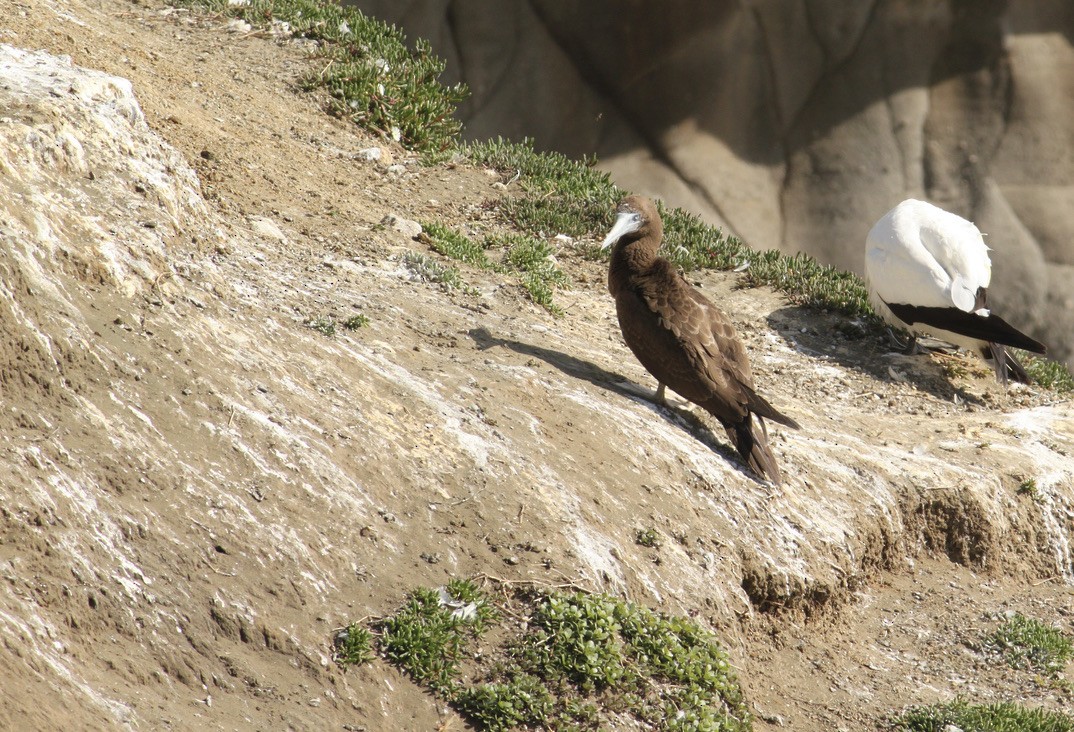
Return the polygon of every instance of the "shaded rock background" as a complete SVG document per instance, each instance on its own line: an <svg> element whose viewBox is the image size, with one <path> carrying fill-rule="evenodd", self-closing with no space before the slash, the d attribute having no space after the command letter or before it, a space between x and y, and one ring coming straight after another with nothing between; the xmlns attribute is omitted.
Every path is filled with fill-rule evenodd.
<svg viewBox="0 0 1074 732"><path fill-rule="evenodd" d="M124 0L28 0L0 6L0 600L0 729L459 729L462 722L382 661L343 673L331 662L332 633L350 621L394 612L410 589L477 574L543 586L572 583L699 619L725 639L758 719L756 729L867 729L901 706L963 696L1069 707L1069 692L985 662L971 647L998 612L1014 609L1070 629L1074 513L1074 415L1070 403L1027 387L1003 392L977 363L901 357L833 315L791 307L772 291L740 289L735 274L697 274L698 284L734 316L766 396L802 423L802 431L769 430L788 483L779 491L750 479L716 432L683 410L659 410L640 396L655 386L620 340L603 266L552 240L574 288L556 295L566 315L555 319L500 275L462 268L472 292L446 292L405 265L408 252L435 256L395 224L429 218L480 236L501 226L487 203L505 194L486 171L457 167L423 168L410 156L321 113L323 99L297 95L295 81L313 66L303 45L248 34L222 20ZM328 338L309 324L360 313L369 324ZM658 550L637 545L635 531L652 528L665 539Z"/></svg>
<svg viewBox="0 0 1074 732"><path fill-rule="evenodd" d="M905 197L925 198L978 223L994 253L994 307L1015 323L1049 345L1053 356L1074 365L1074 27L1074 6L1066 0L871 0L851 4L818 0L682 3L621 2L611 8L578 0L539 0L506 4L491 0L349 0L367 12L401 25L411 37L426 37L448 62L447 79L469 83L474 96L460 109L467 137L533 137L538 147L597 157L618 184L698 213L760 249L808 252L822 261L861 273L865 234L876 219Z"/></svg>

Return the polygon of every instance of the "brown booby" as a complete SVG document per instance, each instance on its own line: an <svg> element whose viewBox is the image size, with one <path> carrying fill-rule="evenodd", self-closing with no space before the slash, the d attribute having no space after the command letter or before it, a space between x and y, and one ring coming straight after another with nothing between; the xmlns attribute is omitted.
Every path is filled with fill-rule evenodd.
<svg viewBox="0 0 1074 732"><path fill-rule="evenodd" d="M1005 385L1009 376L1023 382L1030 380L1024 368L1005 347L1014 347L1042 354L1047 351L1044 345L1013 327L989 309L986 298L991 276L991 261L980 231L972 222L924 201L909 199L897 205L877 222L866 237L865 276L871 303L879 315L890 324L907 328L914 335L929 335L978 353L993 364L998 382Z"/></svg>
<svg viewBox="0 0 1074 732"><path fill-rule="evenodd" d="M756 392L747 354L732 325L724 313L687 282L672 263L656 254L663 237L662 220L652 201L640 196L627 196L617 208L617 218L601 248L613 246L607 283L613 297L623 338L638 360L659 381L658 399L666 386L710 413L721 423L732 443L753 471L779 485L782 479L775 457L768 446L764 417L797 429L798 423L778 411Z"/></svg>

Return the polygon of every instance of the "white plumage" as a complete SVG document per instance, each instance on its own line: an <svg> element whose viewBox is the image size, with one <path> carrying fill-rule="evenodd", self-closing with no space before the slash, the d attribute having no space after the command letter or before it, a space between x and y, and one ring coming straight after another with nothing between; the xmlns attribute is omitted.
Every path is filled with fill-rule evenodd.
<svg viewBox="0 0 1074 732"><path fill-rule="evenodd" d="M887 322L919 334L929 335L976 352L993 361L1000 383L1006 383L1008 371L1017 379L1026 380L1024 369L1003 347L1007 345L1043 353L1044 346L1011 326L988 310L986 296L991 277L991 262L981 233L973 223L926 202L908 198L884 215L873 227L867 237L865 263L866 282L873 307Z"/></svg>

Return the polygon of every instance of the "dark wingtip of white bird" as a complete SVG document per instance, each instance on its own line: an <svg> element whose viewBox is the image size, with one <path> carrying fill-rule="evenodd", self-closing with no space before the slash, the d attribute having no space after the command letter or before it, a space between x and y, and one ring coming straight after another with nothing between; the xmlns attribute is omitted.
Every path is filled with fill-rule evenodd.
<svg viewBox="0 0 1074 732"><path fill-rule="evenodd" d="M870 230L866 241L865 278L873 308L890 324L905 328L917 335L928 335L974 351L994 362L998 381L1006 384L1008 372L1014 379L1025 380L1025 371L1004 345L1044 354L1045 346L1008 323L987 307L987 292L991 279L991 261L981 233L973 223L924 201L907 199L886 213Z"/></svg>
<svg viewBox="0 0 1074 732"><path fill-rule="evenodd" d="M958 308L924 307L900 303L886 303L888 307L898 319L908 326L922 325L991 343L996 343L1042 354L1046 353L1046 347L1038 341L1019 331L1001 318L986 310L979 312L966 312Z"/></svg>

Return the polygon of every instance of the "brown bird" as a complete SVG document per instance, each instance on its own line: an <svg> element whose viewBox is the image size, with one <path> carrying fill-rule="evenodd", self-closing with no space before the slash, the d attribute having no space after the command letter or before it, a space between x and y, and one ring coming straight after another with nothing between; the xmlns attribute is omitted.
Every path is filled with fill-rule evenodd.
<svg viewBox="0 0 1074 732"><path fill-rule="evenodd" d="M778 465L768 446L764 417L798 429L798 423L781 413L755 392L748 356L732 325L721 311L686 281L670 261L657 255L663 236L662 220L652 201L640 196L627 196L617 208L617 218L601 248L614 247L610 261L608 285L614 299L623 339L644 367L660 382L656 398L662 401L665 385L713 415L725 429L728 437L753 471L779 485L782 481Z"/></svg>

